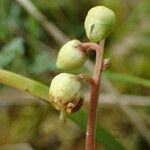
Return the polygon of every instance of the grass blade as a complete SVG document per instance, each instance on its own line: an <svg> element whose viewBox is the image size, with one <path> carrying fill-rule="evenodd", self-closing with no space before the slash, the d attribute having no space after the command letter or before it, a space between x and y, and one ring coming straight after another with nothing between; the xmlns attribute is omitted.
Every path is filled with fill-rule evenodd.
<svg viewBox="0 0 150 150"><path fill-rule="evenodd" d="M150 87L150 80L138 77L131 75L119 73L110 72L106 72L105 74L104 72L104 77L108 78L109 79L115 81L123 82L129 84L140 85L146 87Z"/></svg>
<svg viewBox="0 0 150 150"><path fill-rule="evenodd" d="M20 90L25 91L40 99L46 101L44 102L48 102L49 100L48 93L49 89L48 86L47 86L36 81L20 75L7 71L0 69L0 83L7 85ZM99 124L97 124L97 131L96 136L97 142L101 143L102 144L109 150L125 150L124 146L119 142L105 129ZM74 122L78 124L78 125L82 130L86 131L87 113L85 113L82 109L76 113L72 115L70 115L70 117Z"/></svg>

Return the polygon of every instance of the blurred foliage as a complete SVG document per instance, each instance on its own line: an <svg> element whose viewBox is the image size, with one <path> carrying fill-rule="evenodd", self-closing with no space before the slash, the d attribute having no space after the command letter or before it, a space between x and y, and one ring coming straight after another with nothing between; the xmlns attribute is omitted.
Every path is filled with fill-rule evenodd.
<svg viewBox="0 0 150 150"><path fill-rule="evenodd" d="M6 46L1 49L0 58L0 68L4 68L11 64L11 62L13 62L17 59L18 59L22 58L20 57L23 56L24 51L22 39L18 38L16 38L14 39L7 44Z"/></svg>
<svg viewBox="0 0 150 150"><path fill-rule="evenodd" d="M150 80L148 80L141 78L130 75L118 73L111 72L113 71L110 72L106 71L108 72L104 73L104 76L112 80L126 83L132 85L139 85L150 88Z"/></svg>
<svg viewBox="0 0 150 150"><path fill-rule="evenodd" d="M87 41L83 25L85 16L88 10L93 6L98 4L105 5L114 10L117 16L117 24L115 30L107 40L105 57L111 57L112 63L112 70L104 75L105 78L110 79L115 86L121 93L142 95L150 95L149 85L150 71L149 67L150 61L150 26L150 4L149 0L97 0L90 1L86 0L41 0L32 0L33 4L52 22L64 33L71 38L77 38L84 41ZM47 32L37 20L26 12L16 1L8 0L0 0L0 67L9 70L26 75L39 80L47 84L49 84L51 78L56 74L60 72L55 66L56 58L59 47L57 42ZM0 129L0 144L5 144L19 142L29 142L37 149L49 149L49 147L53 145L54 149L59 149L57 145L64 145L60 149L73 149L75 147L78 149L83 149L84 141L83 133L78 130L71 130L68 128L62 127L56 130L55 128L54 121L57 125L56 117L53 117L53 120L49 120L49 115L58 116L51 110L49 113L49 108L43 108L30 106L21 108L20 109L13 106L7 110L1 110L0 115ZM141 149L148 149L144 139L133 129L130 131L127 130L132 126L129 121L123 121L122 114L114 112L111 108L102 108L104 117L102 124L107 126L123 143L127 148L132 150ZM73 72L79 73L87 69L82 68ZM150 113L147 109L143 108L142 111L146 114ZM94 60L94 55L92 52L90 57L93 62ZM10 114L16 112L15 117L10 116ZM70 139L70 146L66 141ZM107 117L108 111L111 116ZM115 129L120 131L113 132ZM109 123L111 119L113 123ZM17 113L19 117L17 118ZM118 137L118 132L120 133Z"/></svg>

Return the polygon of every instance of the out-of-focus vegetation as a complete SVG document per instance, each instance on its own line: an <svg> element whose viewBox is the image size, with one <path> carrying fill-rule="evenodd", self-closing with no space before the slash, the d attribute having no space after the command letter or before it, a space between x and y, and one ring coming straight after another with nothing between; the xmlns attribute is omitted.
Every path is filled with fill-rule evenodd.
<svg viewBox="0 0 150 150"><path fill-rule="evenodd" d="M33 7L24 8L21 2L30 2L42 13L46 16L48 21L56 25L65 36L70 39L77 38L83 41L87 41L83 25L85 16L87 12L92 6L98 5L105 5L114 10L117 16L117 24L115 30L106 41L105 57L111 57L112 67L110 71L103 74L102 91L106 96L105 103L100 106L98 118L102 125L118 139L129 150L148 150L150 146L150 123L149 112L150 103L148 97L150 93L150 71L149 67L150 63L150 13L150 4L149 0L95 0L91 1L85 0L31 0L0 0L0 68L12 71L35 79L49 85L52 78L61 71L56 68L55 65L57 54L62 42L58 39L52 33L48 31L45 20L40 19L40 14L36 18L34 13L37 13ZM27 149L31 149L48 150L57 150L84 149L85 133L80 130L77 125L70 121L64 126L58 125L58 113L48 105L39 104L30 100L27 95L22 94L17 98L19 91L15 92L0 84L0 149L8 149L16 146L8 144L25 143L30 147ZM92 73L88 65L80 69L72 71L75 73L85 72ZM127 104L121 105L116 104L123 99L123 96L130 100ZM94 62L95 54L90 52L90 59ZM107 149L101 144L97 144L97 149ZM107 103L107 100L112 100L117 99L113 104ZM141 105L137 105L137 101L140 102ZM87 109L86 104L84 109Z"/></svg>

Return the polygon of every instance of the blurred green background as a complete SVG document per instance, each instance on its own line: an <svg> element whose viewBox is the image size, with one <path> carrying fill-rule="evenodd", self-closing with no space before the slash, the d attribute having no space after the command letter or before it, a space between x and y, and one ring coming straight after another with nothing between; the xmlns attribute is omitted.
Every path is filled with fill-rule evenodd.
<svg viewBox="0 0 150 150"><path fill-rule="evenodd" d="M88 41L84 28L84 20L88 10L92 7L98 5L104 5L112 9L117 14L117 23L114 32L106 39L105 57L111 57L112 68L102 76L102 102L99 106L98 119L103 126L128 150L148 150L150 147L150 96L150 30L150 0L58 0L12 0L0 0L0 68L15 72L49 85L52 78L62 71L55 67L58 50L68 39L78 39L85 42ZM58 125L58 112L56 111L47 104L41 103L37 100L29 95L0 84L0 149L13 150L19 149L34 150L83 150L85 141L85 132L81 131L77 124L70 120L64 125ZM91 66L95 58L95 52L90 52L90 61L83 67L77 70L71 72L77 74L83 72L91 74L92 72ZM106 150L107 148L102 143L97 143L96 149ZM86 101L84 107L87 110L88 101ZM89 93L89 89L85 88L86 93Z"/></svg>

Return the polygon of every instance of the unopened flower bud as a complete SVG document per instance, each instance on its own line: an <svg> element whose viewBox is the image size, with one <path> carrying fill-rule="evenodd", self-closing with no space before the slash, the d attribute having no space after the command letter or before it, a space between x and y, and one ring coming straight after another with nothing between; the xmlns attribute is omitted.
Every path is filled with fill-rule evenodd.
<svg viewBox="0 0 150 150"><path fill-rule="evenodd" d="M64 45L62 47L59 52L56 65L59 68L65 70L69 70L76 69L82 66L86 60L87 58L86 54L81 51L78 47L78 46L81 42L80 41L75 39L76 40L72 40L68 42Z"/></svg>
<svg viewBox="0 0 150 150"><path fill-rule="evenodd" d="M71 113L75 112L81 107L83 103L80 102L83 102L82 93L82 87L80 82L76 77L75 75L66 73L62 73L53 78L53 79L50 86L49 92L49 96L51 104L58 110L60 111L62 110L67 113Z"/></svg>
<svg viewBox="0 0 150 150"><path fill-rule="evenodd" d="M111 10L108 8L104 6L98 6L91 8L88 13L85 19L85 24L84 24L87 36L91 42L98 42L102 40L108 36L112 31L115 25L116 19L115 13Z"/></svg>
<svg viewBox="0 0 150 150"><path fill-rule="evenodd" d="M107 58L103 60L102 72L103 71L104 72L110 69L111 67L111 65L110 58Z"/></svg>

